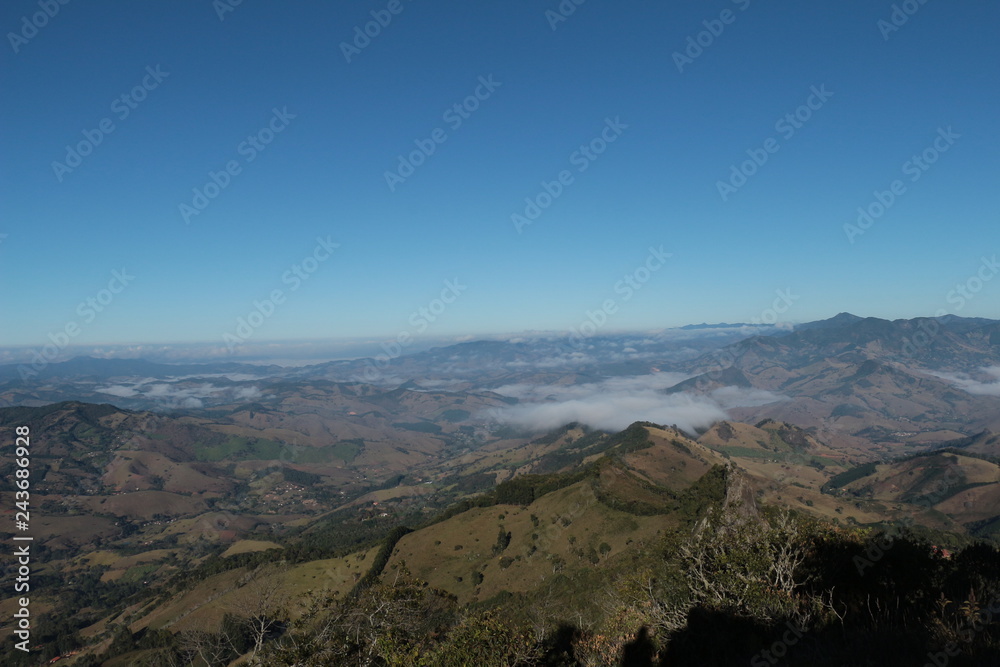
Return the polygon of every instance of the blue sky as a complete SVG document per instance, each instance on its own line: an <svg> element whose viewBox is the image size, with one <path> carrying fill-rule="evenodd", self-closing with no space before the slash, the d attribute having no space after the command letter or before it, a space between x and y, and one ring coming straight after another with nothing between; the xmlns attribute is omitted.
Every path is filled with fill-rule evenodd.
<svg viewBox="0 0 1000 667"><path fill-rule="evenodd" d="M892 26L893 4L860 0L782 4L751 1L529 3L245 2L220 15L221 2L71 2L42 18L44 3L16 0L3 5L0 193L0 345L40 347L71 325L73 344L205 342L364 338L370 339L571 329L611 302L603 330L653 329L690 323L766 319L780 289L794 296L780 320L807 321L846 312L891 318L931 315L942 309L965 316L996 316L1000 284L982 264L997 252L998 171L998 4L989 2L904 2ZM511 220L565 171L562 192L528 225ZM898 196L859 233L844 230L896 180ZM418 143L435 148L408 177L389 186L386 176ZM195 216L181 209L229 164L228 183ZM767 157L739 187L720 195L719 183L754 155ZM392 17L361 49L343 49L374 17ZM972 299L947 297L979 273ZM671 254L645 274L650 247ZM93 148L73 168L67 147ZM923 169L907 162L926 151L937 161ZM577 151L591 142L603 152L591 159ZM645 280L636 291L619 283L628 275ZM782 119L789 113L809 118L793 127ZM265 302L276 289L283 298L271 308ZM556 22L560 6L576 10Z"/></svg>

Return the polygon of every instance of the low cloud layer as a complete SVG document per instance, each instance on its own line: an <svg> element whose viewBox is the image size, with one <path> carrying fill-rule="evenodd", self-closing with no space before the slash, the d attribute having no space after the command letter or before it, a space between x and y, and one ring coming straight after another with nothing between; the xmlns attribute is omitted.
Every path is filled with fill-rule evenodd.
<svg viewBox="0 0 1000 667"><path fill-rule="evenodd" d="M768 391L735 387L720 388L707 395L685 393L666 394L662 391L690 377L676 373L657 373L650 375L614 378L597 383L577 385L509 385L493 390L503 395L516 397L526 402L500 410L499 419L516 426L537 431L550 430L571 422L579 422L598 429L618 431L637 421L648 421L660 424L674 424L688 432L695 432L727 417L726 410L730 408L762 405L788 399Z"/></svg>
<svg viewBox="0 0 1000 667"><path fill-rule="evenodd" d="M263 395L257 386L219 386L209 383L190 385L186 383L168 383L148 378L137 382L111 385L94 388L97 392L123 398L144 399L156 402L164 407L175 408L198 409L204 407L205 399L212 399L216 403L230 401L242 401L255 400Z"/></svg>
<svg viewBox="0 0 1000 667"><path fill-rule="evenodd" d="M984 382L971 377L967 374L932 373L936 376L971 394L995 396L1000 396L1000 366L980 368L982 376L993 379Z"/></svg>

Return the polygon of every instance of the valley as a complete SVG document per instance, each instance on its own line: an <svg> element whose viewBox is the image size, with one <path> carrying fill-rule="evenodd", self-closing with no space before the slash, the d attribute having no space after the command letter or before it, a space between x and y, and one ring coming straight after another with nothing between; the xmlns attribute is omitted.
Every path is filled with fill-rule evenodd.
<svg viewBox="0 0 1000 667"><path fill-rule="evenodd" d="M398 358L378 383L353 381L365 360L297 367L191 367L85 359L50 365L44 378L24 380L0 367L0 430L31 426L34 565L31 596L43 658L74 665L238 663L261 651L279 660L295 641L325 641L309 623L325 612L344 622L362 606L405 597L437 610L452 639L436 644L400 610L406 650L444 652L464 626L451 615L460 610L527 651L552 651L559 622L576 628L575 650L596 665L622 649L640 624L652 628L667 651L696 628L698 611L742 609L735 618L754 619L753 636L766 637L779 609L807 615L818 638L854 601L800 593L819 580L801 569L824 548L842 549L810 565L826 575L864 555L867 541L880 534L914 549L925 542L952 555L995 548L1000 537L1000 398L990 369L1000 367L1000 325L992 321L945 320L920 356L906 356L906 343L926 323L841 317L757 336L710 328L696 338L596 339L588 352L557 358L553 341L467 343ZM737 603L696 578L720 547L706 531L719 520L719 539L747 540L741 566L781 565L783 539L800 549L781 575L754 571L755 596ZM12 479L13 458L4 444L4 479ZM0 603L7 618L18 602L11 596ZM268 619L250 644L253 619ZM596 409L602 403L616 406L612 417ZM642 420L644 410L672 421ZM1000 581L988 580L979 594L998 588ZM761 548L766 561L743 560Z"/></svg>

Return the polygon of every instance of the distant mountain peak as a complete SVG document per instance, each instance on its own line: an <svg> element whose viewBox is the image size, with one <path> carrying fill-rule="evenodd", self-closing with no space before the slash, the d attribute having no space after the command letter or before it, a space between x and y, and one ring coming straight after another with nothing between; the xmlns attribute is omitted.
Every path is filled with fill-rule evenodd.
<svg viewBox="0 0 1000 667"><path fill-rule="evenodd" d="M852 324L863 320L864 318L845 311L837 314L837 315L831 318L817 322L820 323L843 325Z"/></svg>
<svg viewBox="0 0 1000 667"><path fill-rule="evenodd" d="M848 312L842 312L830 318L801 324L795 327L795 331L806 331L812 329L826 329L839 328L854 325L867 319L874 319L872 318L863 318Z"/></svg>

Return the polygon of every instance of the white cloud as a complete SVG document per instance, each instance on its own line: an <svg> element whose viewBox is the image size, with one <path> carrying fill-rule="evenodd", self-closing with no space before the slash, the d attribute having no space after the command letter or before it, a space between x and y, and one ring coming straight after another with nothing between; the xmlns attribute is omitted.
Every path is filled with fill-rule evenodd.
<svg viewBox="0 0 1000 667"><path fill-rule="evenodd" d="M513 384L494 389L496 393L521 399L525 403L501 409L498 418L509 423L534 430L549 430L571 422L580 422L597 429L620 430L637 421L648 421L661 424L675 424L685 431L693 432L725 418L727 408L761 405L788 399L764 390L727 387L715 390L709 396L686 393L667 394L662 391L690 377L679 373L657 373L649 375L608 378L600 382L576 385L545 385Z"/></svg>
<svg viewBox="0 0 1000 667"><path fill-rule="evenodd" d="M984 375L994 379L985 382L977 380L964 373L953 374L949 373L931 372L930 374L945 380L970 394L996 396L1000 396L1000 366L982 367L979 371Z"/></svg>
<svg viewBox="0 0 1000 667"><path fill-rule="evenodd" d="M196 409L204 407L205 399L213 399L214 403L233 401L237 402L255 400L263 395L258 386L220 386L209 383L190 384L183 381L171 382L156 381L153 377L130 383L123 383L94 388L96 392L124 398L143 398L170 408L191 408Z"/></svg>
<svg viewBox="0 0 1000 667"><path fill-rule="evenodd" d="M247 400L256 399L262 396L262 393L258 387L254 386L242 387L236 389L233 393L235 399L240 400Z"/></svg>
<svg viewBox="0 0 1000 667"><path fill-rule="evenodd" d="M467 384L466 381L455 379L421 379L416 382L425 390L449 390L457 388Z"/></svg>
<svg viewBox="0 0 1000 667"><path fill-rule="evenodd" d="M234 382L240 382L260 379L261 376L245 373L208 373L204 374L193 374L178 376L168 376L169 381L174 382L185 380L194 379L225 378Z"/></svg>
<svg viewBox="0 0 1000 667"><path fill-rule="evenodd" d="M207 383L185 388L177 388L171 384L163 383L151 384L149 390L145 393L146 397L153 398L167 398L182 399L190 397L205 398L214 396L225 390L223 388Z"/></svg>
<svg viewBox="0 0 1000 667"><path fill-rule="evenodd" d="M510 423L535 430L549 430L570 422L580 422L595 428L615 431L623 429L635 421L649 421L662 424L675 424L685 431L692 432L726 417L725 412L710 399L681 393L670 395L596 395L581 399L574 399L558 402L519 405L503 410L503 418Z"/></svg>
<svg viewBox="0 0 1000 667"><path fill-rule="evenodd" d="M98 387L96 391L107 394L120 397L133 397L139 395L139 391L135 387L131 387L123 385L111 385L106 387Z"/></svg>

